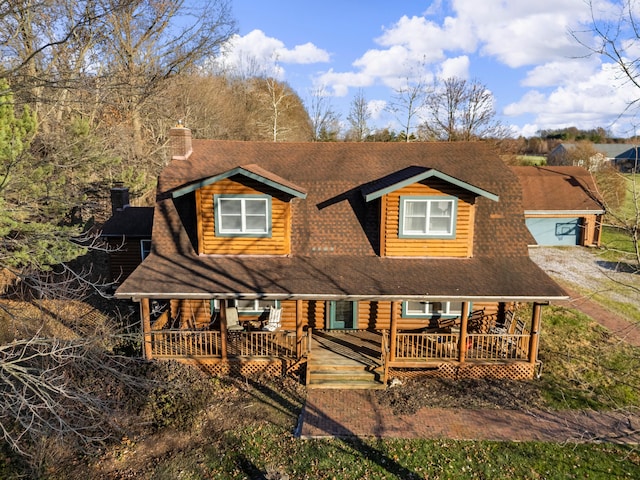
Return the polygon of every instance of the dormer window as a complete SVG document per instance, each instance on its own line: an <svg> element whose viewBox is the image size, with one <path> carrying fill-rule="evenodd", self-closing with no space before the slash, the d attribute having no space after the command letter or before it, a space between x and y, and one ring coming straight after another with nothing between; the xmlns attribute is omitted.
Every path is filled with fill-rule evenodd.
<svg viewBox="0 0 640 480"><path fill-rule="evenodd" d="M267 195L214 195L215 222L215 230L216 236L244 236L263 237L271 235L271 197Z"/></svg>
<svg viewBox="0 0 640 480"><path fill-rule="evenodd" d="M455 238L455 232L457 205L457 199L453 197L447 197L435 196L431 197L419 196L400 196L400 214L399 237L404 238Z"/></svg>

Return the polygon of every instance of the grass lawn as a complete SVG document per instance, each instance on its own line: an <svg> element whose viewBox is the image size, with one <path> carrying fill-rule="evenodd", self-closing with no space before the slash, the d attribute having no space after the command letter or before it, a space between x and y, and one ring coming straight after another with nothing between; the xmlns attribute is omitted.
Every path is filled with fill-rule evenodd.
<svg viewBox="0 0 640 480"><path fill-rule="evenodd" d="M632 240L625 232L620 229L609 226L604 226L602 230L602 235L601 242L604 247L608 249L613 250L612 254L615 258L619 258L620 254L635 254Z"/></svg>

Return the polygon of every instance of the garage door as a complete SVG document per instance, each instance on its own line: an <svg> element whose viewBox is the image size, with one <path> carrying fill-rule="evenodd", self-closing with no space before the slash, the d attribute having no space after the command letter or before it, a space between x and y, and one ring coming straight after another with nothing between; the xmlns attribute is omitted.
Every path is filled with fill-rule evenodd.
<svg viewBox="0 0 640 480"><path fill-rule="evenodd" d="M580 240L580 218L527 218L526 224L538 245L555 246L563 246L578 245Z"/></svg>

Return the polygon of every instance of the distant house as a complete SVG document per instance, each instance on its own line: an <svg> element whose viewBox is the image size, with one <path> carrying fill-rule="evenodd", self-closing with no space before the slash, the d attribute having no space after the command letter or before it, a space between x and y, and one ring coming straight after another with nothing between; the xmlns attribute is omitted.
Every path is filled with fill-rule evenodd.
<svg viewBox="0 0 640 480"><path fill-rule="evenodd" d="M606 165L610 165L621 171L630 171L637 168L640 157L640 147L634 144L593 144L594 149L599 153L590 159L582 159L570 161L568 154L577 147L575 143L561 143L548 154L547 161L547 165L552 166L575 166L584 167L592 171Z"/></svg>
<svg viewBox="0 0 640 480"><path fill-rule="evenodd" d="M178 127L171 130L172 159L159 176L150 253L116 291L116 297L140 301L146 359L174 359L196 365L213 373L305 373L308 387L382 387L389 376L533 378L538 365L538 344L544 304L567 298L565 292L529 258L527 245L530 235L524 222L519 180L490 147L480 142L294 143L192 140L190 130ZM530 305L523 319L515 306Z"/></svg>
<svg viewBox="0 0 640 480"><path fill-rule="evenodd" d="M583 167L566 166L546 167L527 166L523 167L512 167L522 186L524 211L526 224L533 237L535 244L539 245L560 246L578 245L587 246L600 246L602 217L605 213L602 201L598 193L592 175Z"/></svg>
<svg viewBox="0 0 640 480"><path fill-rule="evenodd" d="M154 211L153 207L134 207L129 204L129 189L122 186L115 186L111 191L112 216L103 224L99 231L99 235L106 243L109 253L109 268L112 282L121 283L132 273L149 253L151 246L151 237Z"/></svg>

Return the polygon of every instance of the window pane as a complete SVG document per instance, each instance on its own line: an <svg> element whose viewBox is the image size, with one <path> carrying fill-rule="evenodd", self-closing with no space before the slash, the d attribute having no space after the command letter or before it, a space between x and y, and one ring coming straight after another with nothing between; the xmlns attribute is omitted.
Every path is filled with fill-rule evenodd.
<svg viewBox="0 0 640 480"><path fill-rule="evenodd" d="M267 232L266 217L264 216L246 216L246 227L247 231L256 232Z"/></svg>
<svg viewBox="0 0 640 480"><path fill-rule="evenodd" d="M444 310L444 303L442 302L430 302L426 305L428 305L428 313L433 314L440 314L445 313Z"/></svg>
<svg viewBox="0 0 640 480"><path fill-rule="evenodd" d="M450 226L451 228L451 223L449 218L443 218L431 217L429 224L429 233L434 234L439 234L437 233L446 234L451 234Z"/></svg>
<svg viewBox="0 0 640 480"><path fill-rule="evenodd" d="M451 213L452 201L431 201L431 216L446 217L450 217Z"/></svg>
<svg viewBox="0 0 640 480"><path fill-rule="evenodd" d="M245 200L246 214L249 215L255 215L257 214L262 215L266 215L266 201L262 199L257 200L247 199Z"/></svg>
<svg viewBox="0 0 640 480"><path fill-rule="evenodd" d="M425 217L427 210L427 202L423 201L405 201L405 214L409 216L420 216Z"/></svg>
<svg viewBox="0 0 640 480"><path fill-rule="evenodd" d="M411 232L415 232L426 233L426 223L424 218L410 218L412 217L406 219L405 223L405 227L407 231Z"/></svg>
<svg viewBox="0 0 640 480"><path fill-rule="evenodd" d="M220 229L226 232L228 231L241 232L242 226L242 220L240 216L220 216Z"/></svg>
<svg viewBox="0 0 640 480"><path fill-rule="evenodd" d="M219 205L222 215L241 215L241 200L237 199L219 199Z"/></svg>
<svg viewBox="0 0 640 480"><path fill-rule="evenodd" d="M255 308L255 300L239 299L240 300L236 300L238 310L249 310L253 311Z"/></svg>
<svg viewBox="0 0 640 480"><path fill-rule="evenodd" d="M263 310L269 307L275 307L275 301L271 300L258 300L258 308L259 310Z"/></svg>
<svg viewBox="0 0 640 480"><path fill-rule="evenodd" d="M409 314L425 314L426 312L426 302L408 301L406 304L406 312Z"/></svg>
<svg viewBox="0 0 640 480"><path fill-rule="evenodd" d="M453 314L460 314L462 311L462 302L449 302L449 309L448 313Z"/></svg>

